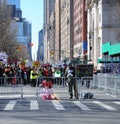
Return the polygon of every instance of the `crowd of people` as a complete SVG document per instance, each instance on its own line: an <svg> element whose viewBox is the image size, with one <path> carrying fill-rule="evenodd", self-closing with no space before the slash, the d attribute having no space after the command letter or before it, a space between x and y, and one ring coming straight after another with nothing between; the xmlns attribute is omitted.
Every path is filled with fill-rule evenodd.
<svg viewBox="0 0 120 124"><path fill-rule="evenodd" d="M49 80L54 84L66 86L68 86L69 90L70 98L71 100L75 95L75 98L78 98L78 95L77 84L75 80L76 79L71 77L75 77L75 67L71 65L73 64L71 63L69 64L64 64L62 67L61 65L57 66L47 65L49 66L44 66L34 67L36 66L30 67L32 66L26 67L20 67L19 65L15 66L11 65L0 65L0 83L1 85L5 83L10 84L14 84L19 83L21 82L17 82L16 78L18 77L22 80L22 84L27 85L25 84L29 84L33 87L39 86L43 86L42 82L44 81L42 80L46 80L46 82L50 82L47 80ZM7 82L4 82L4 78L6 78L8 79ZM73 94L73 87L74 88L74 96ZM62 80L63 79L65 80Z"/></svg>

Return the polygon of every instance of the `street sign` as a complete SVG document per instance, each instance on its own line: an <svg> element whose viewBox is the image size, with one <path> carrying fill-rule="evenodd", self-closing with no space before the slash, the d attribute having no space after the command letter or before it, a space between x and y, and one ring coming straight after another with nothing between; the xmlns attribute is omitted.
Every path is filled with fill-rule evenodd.
<svg viewBox="0 0 120 124"><path fill-rule="evenodd" d="M89 77L93 76L93 66L94 68L93 64L77 64L75 69L76 71L76 76L80 78L85 77Z"/></svg>

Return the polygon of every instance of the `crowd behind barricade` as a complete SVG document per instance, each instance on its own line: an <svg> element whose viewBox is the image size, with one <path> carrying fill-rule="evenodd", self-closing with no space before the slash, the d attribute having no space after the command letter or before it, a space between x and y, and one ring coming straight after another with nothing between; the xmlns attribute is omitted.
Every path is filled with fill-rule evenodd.
<svg viewBox="0 0 120 124"><path fill-rule="evenodd" d="M34 66L31 67L31 66L28 67L16 65L0 65L0 85L5 84L13 84L22 83L24 85L29 84L33 87L42 87L42 82L44 81L48 82L52 82L52 84L54 84L64 86L68 86L69 88L70 100L74 95L77 99L78 97L78 93L77 86L75 80L76 79L71 79L71 77L75 77L75 67L72 67L72 65L63 64L62 66L60 65L56 66L48 65L36 67ZM20 80L17 80L15 79L19 77ZM75 94L73 95L73 88L75 92L74 92ZM6 79L8 80L3 80ZM23 82L20 82L21 81Z"/></svg>
<svg viewBox="0 0 120 124"><path fill-rule="evenodd" d="M100 73L104 73L102 74L106 73L116 75L120 75L120 63L118 63L113 65L109 64L103 64L99 67L95 66L94 69L94 74Z"/></svg>
<svg viewBox="0 0 120 124"><path fill-rule="evenodd" d="M11 65L7 64L9 65L0 65L0 78L1 82L0 84L4 83L4 81L1 81L5 78L9 78L8 79L7 83L10 84L15 83L17 82L14 82L16 77L20 77L21 78L24 85L29 84L31 84L31 86L35 87L37 83L38 87L42 83L40 79L41 77L45 78L46 76L46 78L51 77L52 80L52 77L56 77L55 82L59 81L59 82L61 86L62 81L60 81L60 78L65 76L65 71L67 67L67 65L64 65L63 68L60 64L60 66L57 66L53 67L52 65L42 66L36 67L34 66L30 67L32 66L27 67L23 66L25 67L21 67L18 65Z"/></svg>

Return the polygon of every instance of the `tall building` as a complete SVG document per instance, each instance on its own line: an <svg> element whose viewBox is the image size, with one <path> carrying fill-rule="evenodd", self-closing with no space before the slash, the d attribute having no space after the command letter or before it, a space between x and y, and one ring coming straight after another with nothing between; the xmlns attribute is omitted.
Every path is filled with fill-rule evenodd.
<svg viewBox="0 0 120 124"><path fill-rule="evenodd" d="M120 33L119 35L120 29L119 27L120 23L120 2L117 0L103 0L96 0L98 1L91 0L87 0L86 3L86 8L88 20L87 25L88 25L87 32L89 49L88 50L88 58L89 56L92 60L95 66L97 66L98 62L99 59L103 59L103 62L107 60L104 59L108 58L111 59L115 56L119 58L120 52ZM112 59L111 62L113 61Z"/></svg>
<svg viewBox="0 0 120 124"><path fill-rule="evenodd" d="M13 13L15 14L15 17L19 17L22 18L22 12L20 6L20 0L7 0L7 3L12 6L10 7L13 7L12 12Z"/></svg>
<svg viewBox="0 0 120 124"><path fill-rule="evenodd" d="M85 0L74 0L74 57L84 56L87 52L87 34L86 36L87 32L87 21L86 17L87 19L87 14L85 10ZM82 57L81 59L83 59Z"/></svg>
<svg viewBox="0 0 120 124"><path fill-rule="evenodd" d="M45 49L44 54L45 58L44 59L45 62L48 62L48 59L50 54L48 53L50 53L49 46L50 39L49 38L50 36L49 35L50 25L51 27L50 22L50 17L52 13L53 12L55 7L54 8L55 4L55 0L44 0L44 30L43 28L44 32L44 51Z"/></svg>
<svg viewBox="0 0 120 124"><path fill-rule="evenodd" d="M32 60L32 50L30 45L31 43L31 25L28 21L27 22L25 18L22 18L22 12L20 8L20 0L7 0L8 5L12 8L12 12L11 14L12 18L16 21L16 24L18 28L17 36L18 42L24 45L26 50L28 51L29 59Z"/></svg>
<svg viewBox="0 0 120 124"><path fill-rule="evenodd" d="M18 28L17 37L19 43L24 45L26 50L27 50L28 56L29 54L29 59L32 60L32 55L31 40L31 23L30 23L23 18L21 19L20 17L18 20L18 17L16 23Z"/></svg>
<svg viewBox="0 0 120 124"><path fill-rule="evenodd" d="M16 5L16 8L19 9L20 9L20 0L7 0L8 4L12 5Z"/></svg>
<svg viewBox="0 0 120 124"><path fill-rule="evenodd" d="M39 39L38 44L37 58L37 61L42 62L43 62L44 58L44 48L43 35L43 29L39 31L38 36L38 41Z"/></svg>
<svg viewBox="0 0 120 124"><path fill-rule="evenodd" d="M60 21L61 27L61 58L62 60L67 59L65 58L72 59L73 57L73 0L67 1L69 0L61 0L61 7L60 5L61 9L61 16L60 14L61 18L60 16L61 23Z"/></svg>
<svg viewBox="0 0 120 124"><path fill-rule="evenodd" d="M54 63L57 63L61 58L61 23L60 19L61 15L60 17L61 11L60 12L61 8L60 10L61 2L60 0L56 0L55 5L55 48L54 55L55 59Z"/></svg>

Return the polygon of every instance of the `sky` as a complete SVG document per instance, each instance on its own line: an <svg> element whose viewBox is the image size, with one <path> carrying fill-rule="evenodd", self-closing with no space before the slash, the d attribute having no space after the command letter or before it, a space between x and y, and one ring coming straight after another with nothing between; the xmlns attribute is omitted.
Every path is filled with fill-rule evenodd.
<svg viewBox="0 0 120 124"><path fill-rule="evenodd" d="M33 42L32 51L32 56L34 60L35 58L38 47L38 33L43 27L43 0L20 0L20 7L22 11L22 17L24 18L32 24L32 44Z"/></svg>

